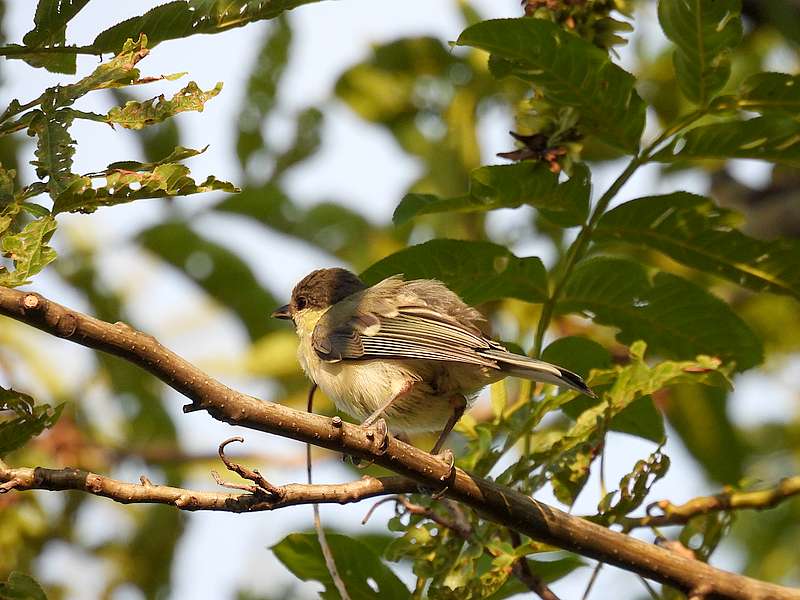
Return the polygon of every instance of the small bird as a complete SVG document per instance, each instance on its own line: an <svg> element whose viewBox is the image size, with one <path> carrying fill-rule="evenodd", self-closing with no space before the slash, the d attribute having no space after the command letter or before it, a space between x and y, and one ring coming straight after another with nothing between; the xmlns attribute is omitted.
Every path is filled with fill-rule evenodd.
<svg viewBox="0 0 800 600"><path fill-rule="evenodd" d="M552 364L513 353L487 336L485 318L439 281L424 279L406 281L397 274L368 288L355 274L341 268L314 270L294 287L290 303L275 310L272 317L293 320L299 338L298 359L305 373L342 411L362 420L362 426L380 425L397 434L441 431L431 453L437 454L470 402L482 388L509 375L559 385L595 397L594 393L578 375Z"/></svg>

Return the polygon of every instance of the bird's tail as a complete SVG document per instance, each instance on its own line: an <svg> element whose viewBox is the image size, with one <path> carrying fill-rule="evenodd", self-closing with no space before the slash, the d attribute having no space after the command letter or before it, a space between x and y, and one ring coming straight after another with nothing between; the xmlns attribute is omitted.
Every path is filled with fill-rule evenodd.
<svg viewBox="0 0 800 600"><path fill-rule="evenodd" d="M598 397L579 375L565 369L549 363L524 356L497 349L481 351L481 354L493 359L502 370L518 377L535 381L549 383L575 390L594 398Z"/></svg>

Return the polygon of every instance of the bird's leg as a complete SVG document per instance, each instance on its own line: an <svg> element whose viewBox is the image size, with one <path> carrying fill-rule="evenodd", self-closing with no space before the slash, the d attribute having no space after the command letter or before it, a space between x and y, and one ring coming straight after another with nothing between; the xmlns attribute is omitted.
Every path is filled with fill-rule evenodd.
<svg viewBox="0 0 800 600"><path fill-rule="evenodd" d="M461 394L450 397L450 402L452 410L451 415L445 425L431 451L431 454L438 455L446 439L456 424L464 414L467 404L466 399Z"/></svg>
<svg viewBox="0 0 800 600"><path fill-rule="evenodd" d="M389 409L393 402L402 396L406 395L413 387L415 381L407 381L398 393L384 401L376 410L361 423L361 427L366 428L371 428L374 424L379 439L375 440L375 444L376 448L381 449L385 448L388 440L388 428L386 423L382 416L385 411Z"/></svg>

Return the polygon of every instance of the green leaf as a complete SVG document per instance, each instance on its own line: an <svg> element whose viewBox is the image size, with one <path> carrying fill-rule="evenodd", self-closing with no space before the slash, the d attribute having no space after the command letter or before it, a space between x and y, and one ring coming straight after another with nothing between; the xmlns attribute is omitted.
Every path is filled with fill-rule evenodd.
<svg viewBox="0 0 800 600"><path fill-rule="evenodd" d="M207 150L208 145L201 149L193 149L180 146L176 146L167 156L154 162L144 163L137 161L120 161L109 164L103 173L117 170L140 171L152 171L156 167L165 164L178 162L202 154Z"/></svg>
<svg viewBox="0 0 800 600"><path fill-rule="evenodd" d="M68 22L87 4L89 0L39 0L34 17L34 28L23 36L23 43L29 48L42 48L63 47L66 42L66 27ZM26 54L23 58L30 65L36 67L43 67L52 72L67 73L75 73L76 67L76 55L68 53L42 53L38 54Z"/></svg>
<svg viewBox="0 0 800 600"><path fill-rule="evenodd" d="M582 337L568 336L556 340L546 347L542 353L542 360L561 366L578 374L584 378L588 377L591 369L606 369L611 367L612 359L610 352L597 342Z"/></svg>
<svg viewBox="0 0 800 600"><path fill-rule="evenodd" d="M11 411L11 416L0 416L0 456L6 454L23 446L31 439L54 425L59 417L63 408L63 404L55 407L45 404L38 404L28 395L9 389L0 388L0 411ZM2 593L2 584L0 584L0 598L3 598Z"/></svg>
<svg viewBox="0 0 800 600"><path fill-rule="evenodd" d="M742 83L737 100L737 105L740 109L759 112L765 114L776 112L784 112L795 116L800 114L800 75L792 76L784 73L762 72L749 77Z"/></svg>
<svg viewBox="0 0 800 600"><path fill-rule="evenodd" d="M104 52L116 52L128 38L136 38L141 33L147 34L153 46L163 41L182 38L197 34L212 34L243 26L256 21L275 18L287 10L320 0L228 0L224 2L217 0L176 0L155 7L142 15L125 20L100 33L92 43L92 48Z"/></svg>
<svg viewBox="0 0 800 600"><path fill-rule="evenodd" d="M8 287L15 287L29 283L31 277L39 272L48 264L56 259L56 252L47 245L56 228L56 222L50 215L28 223L18 234L3 236L0 245L3 255L13 260L14 270L10 272L0 266L0 285Z"/></svg>
<svg viewBox="0 0 800 600"><path fill-rule="evenodd" d="M635 78L612 62L606 52L548 20L528 18L483 21L467 28L460 36L456 44L476 47L492 53L495 75L510 74L533 83L546 100L554 105L574 107L580 111L579 129L596 134L604 141L627 152L633 152L638 148L645 118L645 105L634 89Z"/></svg>
<svg viewBox="0 0 800 600"><path fill-rule="evenodd" d="M280 303L260 285L250 268L233 252L198 235L183 223L172 222L155 226L142 232L138 238L143 247L179 269L212 297L235 313L242 321L253 341L277 328L276 320L268 318L269 312Z"/></svg>
<svg viewBox="0 0 800 600"><path fill-rule="evenodd" d="M74 212L90 213L102 206L111 206L130 202L141 199L184 196L212 191L221 191L231 193L240 191L232 183L219 180L210 175L203 182L197 183L189 175L189 168L180 164L168 163L158 165L151 171L137 171L115 170L104 174L105 185L98 187L92 187L90 177L77 178L54 202L53 213Z"/></svg>
<svg viewBox="0 0 800 600"><path fill-rule="evenodd" d="M670 465L670 459L659 450L653 453L645 460L638 460L635 465L633 471L622 477L619 484L619 488L603 497L598 506L599 515L591 520L608 525L614 523L620 517L624 517L639 507L647 497L652 486L655 483L666 475Z"/></svg>
<svg viewBox="0 0 800 600"><path fill-rule="evenodd" d="M667 357L688 358L703 354L715 356L726 362L733 361L737 370L745 370L760 363L764 357L760 341L726 303L692 283L677 276L661 272L650 281L642 265L626 260L600 257L581 262L565 287L558 309L562 312L580 312L592 318L598 323L619 328L618 339L625 344L638 339L645 340L654 351Z"/></svg>
<svg viewBox="0 0 800 600"><path fill-rule="evenodd" d="M47 178L47 191L54 200L78 177L72 173L73 157L75 150L75 140L71 138L68 130L72 123L73 117L69 111L61 110L49 114L36 110L28 130L28 135L37 137L37 148L35 152L37 159L30 163L36 167L36 174L41 179Z"/></svg>
<svg viewBox="0 0 800 600"><path fill-rule="evenodd" d="M630 403L626 409L611 419L609 426L611 430L629 434L660 444L666 442L666 435L663 415L655 406L651 396L643 396Z"/></svg>
<svg viewBox="0 0 800 600"><path fill-rule="evenodd" d="M288 20L284 15L274 20L263 39L262 45L249 76L246 93L239 112L238 123L237 153L241 165L245 168L251 155L265 145L261 130L265 117L273 110L277 97L277 88L288 61L288 56L292 35Z"/></svg>
<svg viewBox="0 0 800 600"><path fill-rule="evenodd" d="M533 206L542 211L549 219L563 226L573 226L584 222L589 209L590 181L588 168L582 164L576 165L573 176L564 183L558 184L558 175L554 174L543 163L522 162L510 165L488 166L473 170L470 175L470 195L452 198L442 198L429 194L410 193L405 196L394 212L393 220L396 225L402 225L419 215L448 212L470 212L494 210L504 208L515 208L525 205Z"/></svg>
<svg viewBox="0 0 800 600"><path fill-rule="evenodd" d="M555 558L548 560L526 559L532 573L546 584L552 583L568 575L578 568L586 566L586 561L573 554L558 553ZM490 595L488 600L501 600L516 595L530 592L529 588L515 577L509 579L497 593Z"/></svg>
<svg viewBox="0 0 800 600"><path fill-rule="evenodd" d="M758 159L800 167L800 122L790 117L778 113L746 120L732 120L694 128L679 136L670 144L655 155L655 159L664 162L687 159L728 159L735 158Z"/></svg>
<svg viewBox="0 0 800 600"><path fill-rule="evenodd" d="M396 575L387 567L370 547L356 538L339 534L327 533L326 537L342 580L352 600L372 600L377 597L392 598L409 598L409 591ZM325 585L325 591L320 594L322 598L333 600L340 597L328 571L315 533L295 533L289 535L271 548L279 560L296 576L304 581L317 581Z"/></svg>
<svg viewBox="0 0 800 600"><path fill-rule="evenodd" d="M519 258L502 246L485 242L441 239L437 239L404 249L377 262L360 275L369 286L391 275L402 274L408 279L428 278L440 280L470 304L477 304L491 300L505 298L515 298L530 302L543 302L547 295L547 285L546 272L540 259L536 257Z"/></svg>
<svg viewBox="0 0 800 600"><path fill-rule="evenodd" d="M620 241L652 248L685 265L714 274L756 291L766 291L791 295L800 298L800 273L796 268L800 261L800 243L793 240L762 241L747 236L733 227L741 223L741 217L732 211L718 207L710 199L685 192L677 192L672 194L639 198L623 204L605 214L600 221L595 232L595 239Z"/></svg>
<svg viewBox="0 0 800 600"><path fill-rule="evenodd" d="M193 81L168 100L162 95L143 101L129 101L122 107L116 107L110 110L106 118L109 123L116 124L128 129L141 129L146 126L161 122L181 112L192 111L202 112L207 101L219 94L223 86L222 82L218 82L214 88L204 92Z"/></svg>
<svg viewBox="0 0 800 600"><path fill-rule="evenodd" d="M315 107L311 107L302 111L297 118L293 139L288 148L276 158L274 170L272 174L272 178L278 178L293 166L305 160L312 155L319 149L321 142L321 131L323 123L323 113Z"/></svg>
<svg viewBox="0 0 800 600"><path fill-rule="evenodd" d="M730 75L730 54L733 48L738 45L742 37L741 0L660 0L658 4L658 18L664 32L677 46L673 59L679 86L686 97L693 102L706 107L712 98L723 88Z"/></svg>

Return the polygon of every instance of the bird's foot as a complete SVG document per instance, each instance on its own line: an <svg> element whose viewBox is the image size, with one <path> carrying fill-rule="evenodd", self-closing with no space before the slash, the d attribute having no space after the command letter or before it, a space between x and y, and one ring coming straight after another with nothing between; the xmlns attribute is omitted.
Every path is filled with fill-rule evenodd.
<svg viewBox="0 0 800 600"><path fill-rule="evenodd" d="M440 481L445 482L449 482L455 475L455 456L451 449L445 449L434 456L442 461L448 469L440 478Z"/></svg>
<svg viewBox="0 0 800 600"><path fill-rule="evenodd" d="M364 429L366 438L371 442L371 447L373 455L381 455L385 453L388 447L390 436L387 424L385 420L381 418L376 420L373 424L360 426ZM366 468L372 465L375 460L365 460L355 456L343 455L343 462L349 462L357 468L362 469Z"/></svg>

